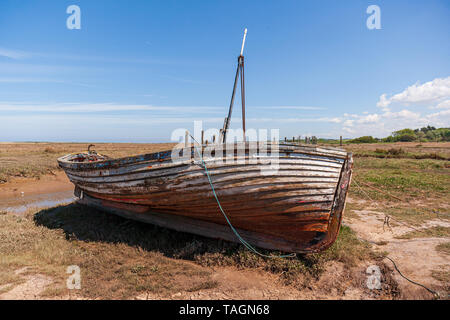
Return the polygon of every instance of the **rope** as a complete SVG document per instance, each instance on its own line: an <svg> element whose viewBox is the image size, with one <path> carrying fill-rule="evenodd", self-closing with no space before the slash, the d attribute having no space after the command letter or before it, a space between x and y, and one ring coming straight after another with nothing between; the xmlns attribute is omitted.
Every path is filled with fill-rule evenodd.
<svg viewBox="0 0 450 320"><path fill-rule="evenodd" d="M432 294L437 298L441 297L440 296L439 293L427 287L404 276L398 268L394 260L391 258L387 256L384 257L386 258L392 262L396 271L405 279L411 283L421 287L425 289Z"/></svg>
<svg viewBox="0 0 450 320"><path fill-rule="evenodd" d="M389 223L391 219L400 224L404 226L414 230L418 232L425 233L427 233L423 230L421 230L407 224L394 218L390 215L389 215L384 212L383 212L385 216L383 227L383 231L386 224L391 230L390 224ZM360 190L361 191L365 194L370 201L374 203L376 207L378 207L378 203L371 198L368 193L366 193L358 183L356 179L353 176L352 180ZM386 193L386 194L390 195L387 193Z"/></svg>
<svg viewBox="0 0 450 320"><path fill-rule="evenodd" d="M399 274L402 277L412 284L419 286L425 289L432 294L435 298L439 298L440 297L439 293L423 285L408 278L404 275L401 272L398 268L394 260L391 258L387 256L379 256L379 257L388 259L389 260L393 263L395 269ZM423 231L408 225L402 222L392 218L392 216L388 215L385 212L385 217L383 225L383 231L386 224L391 230L391 228L389 224L390 219L392 219L397 222L403 225L420 232L425 232ZM378 205L361 187L356 180L353 177L353 181L357 186L369 199L371 201L377 206L379 206ZM370 243L371 242L364 239L357 237L362 241Z"/></svg>
<svg viewBox="0 0 450 320"><path fill-rule="evenodd" d="M252 246L248 242L244 240L233 226L230 221L223 209L214 188L209 172L201 154L198 149L194 144L194 146L200 158L206 174L214 196L220 210L227 222L233 232L243 245L249 250L258 255L262 257L269 258L282 258L295 257L296 255L295 253L284 255L275 256L271 255L266 255L259 252ZM421 287L425 289L429 292L435 297L438 298L440 297L439 293L427 287L404 276L398 268L394 260L387 256L378 256L390 260L393 264L395 269L400 275L402 277L411 283ZM385 224L389 225L389 219L392 218L388 215L385 215ZM355 180L354 180L361 191L365 192L358 184ZM190 135L193 140L198 143L195 138ZM370 196L366 193L370 200L373 201ZM368 242L368 241L364 239L359 239L363 241Z"/></svg>
<svg viewBox="0 0 450 320"><path fill-rule="evenodd" d="M260 252L251 245L244 239L242 237L238 232L233 226L225 212L222 207L217 195L210 176L209 172L201 154L198 150L194 143L194 148L195 148L201 160L203 168L204 168L215 199L221 212L222 213L231 229L238 239L247 249L256 254L262 257L269 258L292 258L297 255L294 253L283 255L273 256L275 255L266 255ZM199 145L195 138L190 135L193 140Z"/></svg>

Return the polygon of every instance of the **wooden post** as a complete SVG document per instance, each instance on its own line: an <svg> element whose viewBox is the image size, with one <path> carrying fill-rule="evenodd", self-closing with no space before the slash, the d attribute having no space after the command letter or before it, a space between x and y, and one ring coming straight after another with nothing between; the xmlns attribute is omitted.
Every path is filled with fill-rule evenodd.
<svg viewBox="0 0 450 320"><path fill-rule="evenodd" d="M189 133L187 130L185 133L185 147L188 147L189 141Z"/></svg>
<svg viewBox="0 0 450 320"><path fill-rule="evenodd" d="M204 142L204 130L202 130L201 133L201 143L203 146Z"/></svg>
<svg viewBox="0 0 450 320"><path fill-rule="evenodd" d="M340 145L342 148L342 136L340 136Z"/></svg>

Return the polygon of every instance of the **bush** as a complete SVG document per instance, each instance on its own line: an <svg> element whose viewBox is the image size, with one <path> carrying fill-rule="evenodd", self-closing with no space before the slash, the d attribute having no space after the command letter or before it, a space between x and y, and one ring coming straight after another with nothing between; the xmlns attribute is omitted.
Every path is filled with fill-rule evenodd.
<svg viewBox="0 0 450 320"><path fill-rule="evenodd" d="M364 136L350 140L350 143L374 143L378 142L378 139L373 138L372 136Z"/></svg>
<svg viewBox="0 0 450 320"><path fill-rule="evenodd" d="M395 139L396 141L407 142L415 141L417 139L416 135L412 134L403 134L399 136L396 136Z"/></svg>
<svg viewBox="0 0 450 320"><path fill-rule="evenodd" d="M395 156L400 155L405 153L405 151L401 148L392 148L388 150L387 153Z"/></svg>

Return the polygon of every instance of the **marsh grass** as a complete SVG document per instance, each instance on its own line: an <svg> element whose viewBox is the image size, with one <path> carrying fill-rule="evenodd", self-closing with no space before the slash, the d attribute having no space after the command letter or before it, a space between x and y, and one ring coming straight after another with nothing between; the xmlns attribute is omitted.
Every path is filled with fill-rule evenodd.
<svg viewBox="0 0 450 320"><path fill-rule="evenodd" d="M9 181L15 177L35 178L36 179L46 174L51 174L59 169L57 162L57 158L70 153L86 151L89 143L0 143L0 184ZM131 143L95 143L94 149L98 152L113 157L122 157L165 150L169 150L173 147L174 143L137 144Z"/></svg>
<svg viewBox="0 0 450 320"><path fill-rule="evenodd" d="M444 265L443 268L439 270L433 270L432 273L432 277L439 281L440 281L447 284L447 288L450 288L450 272L448 269L444 269L445 267Z"/></svg>
<svg viewBox="0 0 450 320"><path fill-rule="evenodd" d="M67 278L66 269L68 265L77 265L81 268L82 284L81 296L89 298L130 298L145 292L161 294L171 294L182 291L190 292L215 288L219 284L211 278L213 266L228 266L240 269L256 269L279 275L283 283L303 287L307 282L318 278L323 271L325 263L329 261L340 261L348 267L356 265L360 261L373 257L370 246L359 241L351 229L343 226L336 242L330 249L318 254L300 255L295 258L283 259L263 258L236 244L173 231L148 224L128 220L80 205L72 204L29 213L21 218L9 214L0 216L0 269L2 274L10 274L15 270L25 266L33 266L33 272L48 275L55 279L55 283L44 291L44 296L60 295L67 291L64 284ZM279 254L279 252L260 250L266 254Z"/></svg>
<svg viewBox="0 0 450 320"><path fill-rule="evenodd" d="M446 243L442 243L438 245L437 245L435 249L440 252L450 255L450 242L444 242Z"/></svg>
<svg viewBox="0 0 450 320"><path fill-rule="evenodd" d="M33 268L28 272L41 273L51 276L56 282L41 294L46 297L58 296L69 293L65 286L67 265L79 265L82 273L82 289L80 293L83 297L108 299L129 298L147 292L161 294L212 289L219 285L211 278L212 272L211 267L229 266L241 269L256 269L278 275L283 283L303 287L324 273L326 263L337 261L349 268L369 259L378 259L379 255L374 253L369 244L360 241L349 227L342 226L337 240L332 247L322 253L303 255L288 259L267 259L250 252L238 244L177 232L147 224L131 221L82 206L73 204L37 211L30 211L24 218L8 214L0 214L0 288L7 289L23 280L13 271L26 266ZM393 158L373 156L355 157L354 178L406 200L399 201L366 186L360 185L386 212L399 219L415 225L437 218L435 210L447 213L450 195L449 161L403 157L411 153L438 153L449 157L449 152L439 144L425 144L421 146L377 144L376 146L348 146L350 151L389 154ZM67 153L86 150L88 144L27 143L23 144L0 144L0 183L15 177L29 177L38 178L57 169L56 158ZM170 149L174 144L99 144L94 148L100 153L115 157L152 152ZM348 203L345 215L352 216L352 210L362 210L373 205L359 189L352 185L348 194L354 199L365 199L366 203ZM277 255L281 253L261 249L261 253ZM425 206L412 205L411 201L419 202ZM387 149L381 152L375 148ZM448 245L440 250L448 250ZM398 148L403 151L390 150Z"/></svg>
<svg viewBox="0 0 450 320"><path fill-rule="evenodd" d="M449 216L442 216L437 213L434 208L420 207L403 207L397 206L399 207L390 207L384 208L384 212L389 215L397 219L412 225L415 226L421 226L425 221L433 220L438 218L442 220L449 220ZM424 231L433 229L432 227L428 229L424 229ZM438 229L443 227L437 227Z"/></svg>
<svg viewBox="0 0 450 320"><path fill-rule="evenodd" d="M396 236L395 238L400 239L405 239L422 238L427 237L425 238L431 237L446 238L450 237L450 228L446 227L436 226L437 227L433 227L424 229L420 229L420 231L412 231L407 233L400 236Z"/></svg>

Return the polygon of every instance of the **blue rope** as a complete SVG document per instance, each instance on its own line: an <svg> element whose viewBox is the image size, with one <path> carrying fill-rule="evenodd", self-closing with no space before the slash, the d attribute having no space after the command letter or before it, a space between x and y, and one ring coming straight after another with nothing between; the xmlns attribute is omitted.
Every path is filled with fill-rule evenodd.
<svg viewBox="0 0 450 320"><path fill-rule="evenodd" d="M251 245L244 239L241 236L238 232L233 226L230 221L223 209L217 195L214 187L208 170L201 154L198 149L194 144L194 146L201 160L202 164L204 168L210 185L214 196L220 210L227 222L233 232L239 240L247 249L260 256L268 258L282 258L295 257L297 254L293 253L286 255L280 255L276 256L272 255L266 255L259 252ZM198 145L198 142L191 136L191 137Z"/></svg>

